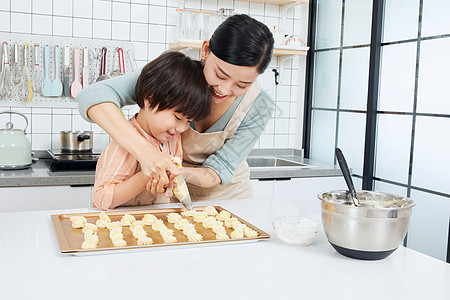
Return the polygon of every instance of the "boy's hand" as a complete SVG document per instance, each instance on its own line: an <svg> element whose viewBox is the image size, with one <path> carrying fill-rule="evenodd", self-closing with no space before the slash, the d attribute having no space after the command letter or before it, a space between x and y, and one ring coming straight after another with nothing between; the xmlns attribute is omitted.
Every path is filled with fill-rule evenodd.
<svg viewBox="0 0 450 300"><path fill-rule="evenodd" d="M171 176L175 176L180 174L180 170L172 161L169 155L165 153L157 151L153 151L150 155L146 155L138 159L141 164L141 168L144 174L150 182L157 181L158 186L166 187L170 180L170 176L167 175L171 173ZM159 191L155 186L155 192ZM151 192L151 188L146 188ZM162 183L161 180L165 180Z"/></svg>
<svg viewBox="0 0 450 300"><path fill-rule="evenodd" d="M172 181L167 184L165 184L165 180L163 179L158 180L160 181L154 180L152 181L147 183L146 188L151 194L157 194L164 193L165 197L169 198L173 196L173 189L175 185Z"/></svg>

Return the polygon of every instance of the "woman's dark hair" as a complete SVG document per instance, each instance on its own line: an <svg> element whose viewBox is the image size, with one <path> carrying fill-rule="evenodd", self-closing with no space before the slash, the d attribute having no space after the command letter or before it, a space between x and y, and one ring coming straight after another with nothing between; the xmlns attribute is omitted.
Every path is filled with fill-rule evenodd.
<svg viewBox="0 0 450 300"><path fill-rule="evenodd" d="M203 74L203 68L201 62L193 60L180 52L174 51L169 51L162 54L157 58L147 64L142 70L135 87L136 99L137 104L143 109L145 101L148 101L152 109L157 107L157 111L172 109L190 119L198 121L209 115L211 108L211 93Z"/></svg>
<svg viewBox="0 0 450 300"><path fill-rule="evenodd" d="M263 73L270 63L274 46L274 40L272 34L266 25L254 19L247 15L242 14L238 15L234 15L226 19L214 32L210 40L209 47L212 53L220 59L231 64L241 66L257 66L259 75Z"/></svg>

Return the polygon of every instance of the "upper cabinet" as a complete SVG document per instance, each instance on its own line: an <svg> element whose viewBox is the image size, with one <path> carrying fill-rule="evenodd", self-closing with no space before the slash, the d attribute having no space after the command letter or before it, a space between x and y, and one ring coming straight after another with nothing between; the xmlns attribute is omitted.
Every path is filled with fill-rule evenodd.
<svg viewBox="0 0 450 300"><path fill-rule="evenodd" d="M198 38L200 37L209 36L219 23L214 23L210 31L203 35L204 31L196 36L189 33L194 27L198 29L205 25L204 24L207 15L211 23L213 19L217 22L217 13L197 11L179 8L179 15L177 24L180 38L168 46L172 50L200 50L202 45L203 39ZM289 45L275 44L273 54L274 56L287 57L296 55L299 56L306 56L309 49L302 40L300 44L298 38L296 42ZM287 12L296 6L306 4L310 0L248 0L248 2L252 2L270 4L279 5L281 6L279 27L283 28L286 21ZM180 7L184 7L184 0L180 0ZM194 23L202 21L201 25ZM196 16L198 15L203 15L200 17ZM191 18L195 20L194 22Z"/></svg>

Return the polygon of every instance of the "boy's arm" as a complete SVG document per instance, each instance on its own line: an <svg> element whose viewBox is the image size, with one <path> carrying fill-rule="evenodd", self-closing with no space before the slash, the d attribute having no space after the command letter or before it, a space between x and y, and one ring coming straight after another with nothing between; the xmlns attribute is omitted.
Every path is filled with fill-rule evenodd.
<svg viewBox="0 0 450 300"><path fill-rule="evenodd" d="M144 190L147 180L142 171L137 173L138 161L129 153L118 145L115 141L111 141L111 143L106 147L97 163L93 200L95 206L103 210L114 208L132 199L137 195Z"/></svg>
<svg viewBox="0 0 450 300"><path fill-rule="evenodd" d="M111 208L114 208L121 205L135 197L143 191L144 191L148 180L145 176L142 171L140 171L128 179L115 185Z"/></svg>
<svg viewBox="0 0 450 300"><path fill-rule="evenodd" d="M207 188L211 188L221 183L221 180L217 173L212 169L207 167L194 168L190 167L183 167L182 174L186 182L200 187Z"/></svg>

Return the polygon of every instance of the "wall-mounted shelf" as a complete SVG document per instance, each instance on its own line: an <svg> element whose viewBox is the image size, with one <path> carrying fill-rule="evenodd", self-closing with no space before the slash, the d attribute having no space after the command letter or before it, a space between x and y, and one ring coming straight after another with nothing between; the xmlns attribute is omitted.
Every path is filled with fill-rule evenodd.
<svg viewBox="0 0 450 300"><path fill-rule="evenodd" d="M248 2L253 2L262 3L279 5L283 5L290 4L298 2L299 3L309 3L309 0L299 0L295 1L291 0L248 0Z"/></svg>
<svg viewBox="0 0 450 300"><path fill-rule="evenodd" d="M309 47L296 47L285 45L275 45L273 53L274 56L294 56L292 55L306 56L308 51ZM200 50L202 45L203 41L197 40L181 40L170 44L170 50Z"/></svg>

